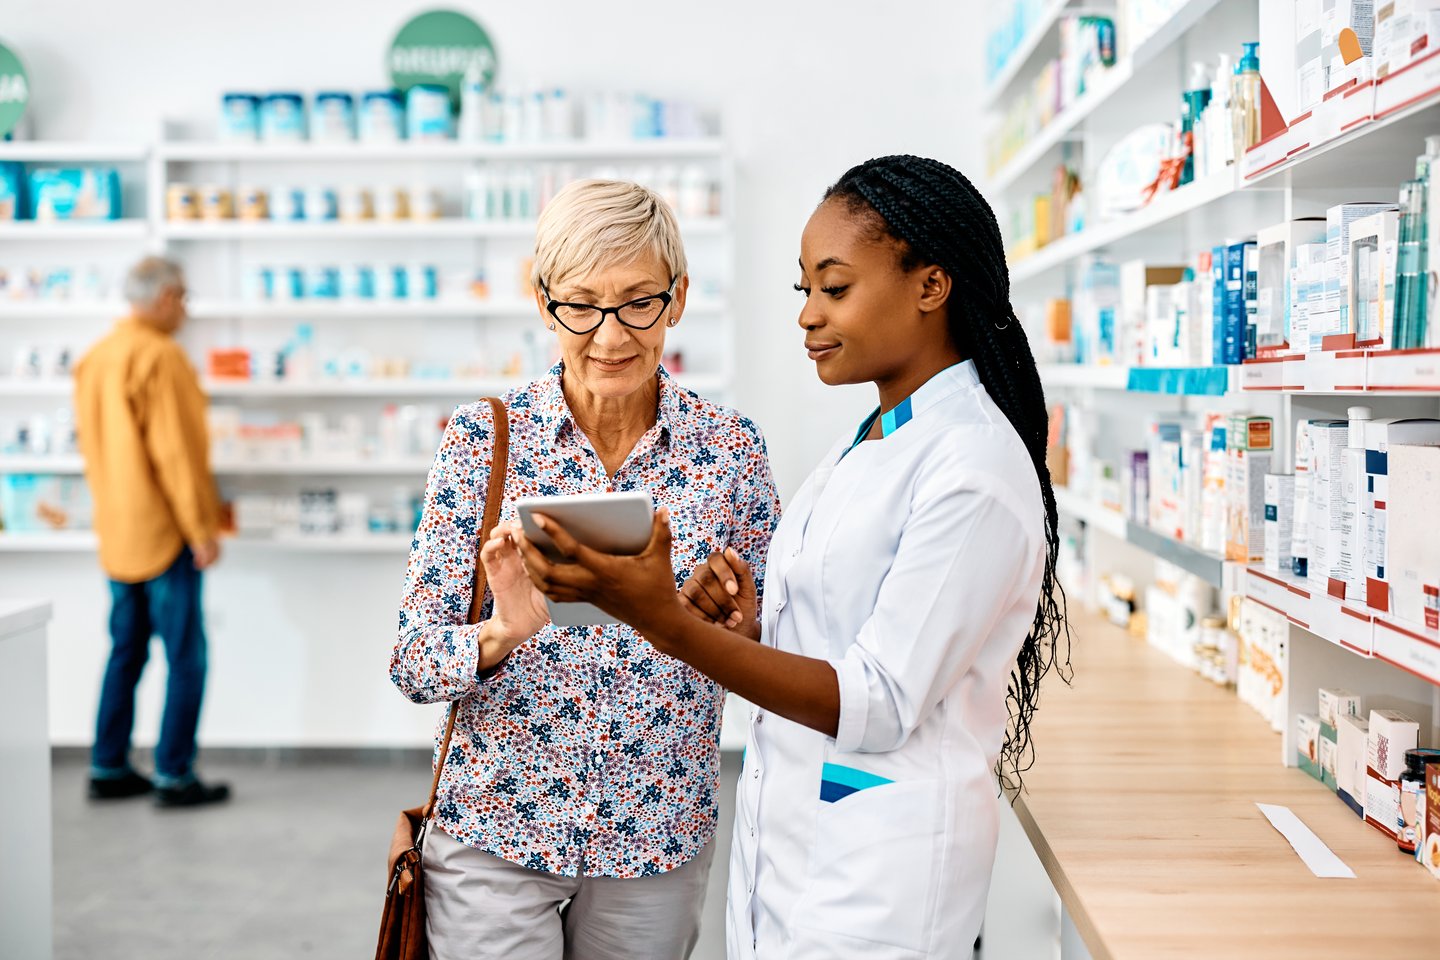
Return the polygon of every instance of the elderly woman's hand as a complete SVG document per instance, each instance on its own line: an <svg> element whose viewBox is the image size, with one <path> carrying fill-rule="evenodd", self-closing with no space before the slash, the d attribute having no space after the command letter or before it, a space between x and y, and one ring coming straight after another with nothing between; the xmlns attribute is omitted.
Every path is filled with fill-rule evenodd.
<svg viewBox="0 0 1440 960"><path fill-rule="evenodd" d="M731 547L722 552L713 553L705 564L695 570L680 591L681 602L689 612L703 620L720 625L755 640L760 638L761 630L758 620L757 589L751 568Z"/></svg>
<svg viewBox="0 0 1440 960"><path fill-rule="evenodd" d="M529 579L515 539L520 524L498 524L480 551L480 560L486 572L488 585L495 601L492 614L482 632L480 656L480 668L486 669L496 665L518 646L540 631L549 621L549 614L544 599Z"/></svg>
<svg viewBox="0 0 1440 960"><path fill-rule="evenodd" d="M654 516L650 541L642 553L631 556L605 554L582 545L552 518L536 515L536 522L551 539L558 561L551 561L521 533L516 538L532 584L552 600L561 603L588 602L635 628L654 643L656 636L676 616L684 617L676 591L671 555L672 539L668 511L662 508Z"/></svg>

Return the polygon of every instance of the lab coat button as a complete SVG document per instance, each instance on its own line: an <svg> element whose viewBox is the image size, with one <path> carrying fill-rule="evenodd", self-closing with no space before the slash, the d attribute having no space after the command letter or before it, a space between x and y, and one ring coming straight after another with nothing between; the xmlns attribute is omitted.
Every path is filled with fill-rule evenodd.
<svg viewBox="0 0 1440 960"><path fill-rule="evenodd" d="M759 779L761 772L758 767L754 770L752 775L754 779Z"/></svg>

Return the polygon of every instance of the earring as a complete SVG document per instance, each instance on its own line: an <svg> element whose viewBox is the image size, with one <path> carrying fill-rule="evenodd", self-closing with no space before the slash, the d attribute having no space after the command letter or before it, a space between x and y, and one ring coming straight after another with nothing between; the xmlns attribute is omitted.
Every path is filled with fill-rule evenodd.
<svg viewBox="0 0 1440 960"><path fill-rule="evenodd" d="M676 327L680 321L679 318L671 318L667 323L668 326L672 328Z"/></svg>
<svg viewBox="0 0 1440 960"><path fill-rule="evenodd" d="M556 331L556 323L551 323L546 326L551 331Z"/></svg>

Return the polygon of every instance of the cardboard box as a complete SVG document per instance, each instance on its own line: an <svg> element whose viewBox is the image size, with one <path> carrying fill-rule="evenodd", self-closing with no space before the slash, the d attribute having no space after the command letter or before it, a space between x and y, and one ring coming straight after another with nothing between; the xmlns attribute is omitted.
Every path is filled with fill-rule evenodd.
<svg viewBox="0 0 1440 960"><path fill-rule="evenodd" d="M1436 491L1440 489L1440 447L1391 444L1387 459L1389 490L1385 572L1389 583L1390 613L1397 618L1431 630L1440 628L1440 510L1436 509Z"/></svg>
<svg viewBox="0 0 1440 960"><path fill-rule="evenodd" d="M1265 475L1271 471L1273 435L1273 423L1270 418L1238 415L1230 418L1227 433L1229 468L1227 487L1229 498L1226 553L1227 559L1243 562L1264 561L1265 533Z"/></svg>
<svg viewBox="0 0 1440 960"><path fill-rule="evenodd" d="M1377 80L1400 70L1433 48L1440 37L1440 4L1433 0L1391 0L1376 5L1373 52Z"/></svg>
<svg viewBox="0 0 1440 960"><path fill-rule="evenodd" d="M1318 744L1319 764L1322 782L1332 791L1337 790L1337 756L1338 752L1337 731L1332 727L1328 727L1322 724L1320 727Z"/></svg>
<svg viewBox="0 0 1440 960"><path fill-rule="evenodd" d="M1359 817L1363 820L1367 777L1367 758L1369 722L1367 717L1343 714L1337 717L1336 729L1337 733L1336 783L1338 797Z"/></svg>
<svg viewBox="0 0 1440 960"><path fill-rule="evenodd" d="M1363 603L1366 595L1366 574L1367 522L1368 514L1365 449L1348 447L1341 451L1341 490L1342 508L1339 555L1332 574L1331 592L1334 596L1337 583L1345 599Z"/></svg>
<svg viewBox="0 0 1440 960"><path fill-rule="evenodd" d="M1388 612L1390 608L1387 563L1387 518L1390 513L1388 454L1391 444L1440 446L1440 420L1417 418L1384 418L1368 421L1365 426L1366 450L1366 547L1365 551L1366 601L1373 610Z"/></svg>
<svg viewBox="0 0 1440 960"><path fill-rule="evenodd" d="M1307 429L1310 446L1307 573L1309 581L1322 593L1328 592L1329 581L1339 557L1343 514L1342 453L1348 442L1348 420L1311 420Z"/></svg>
<svg viewBox="0 0 1440 960"><path fill-rule="evenodd" d="M1354 334L1349 317L1349 288L1351 233L1356 222L1376 214L1397 210L1394 203L1366 202L1339 204L1328 209L1326 218L1327 266L1325 282L1325 296L1326 310L1336 312L1337 316L1326 324L1328 328L1318 332L1312 321L1311 336L1313 346L1317 332L1323 336ZM1332 0L1338 6L1345 0Z"/></svg>
<svg viewBox="0 0 1440 960"><path fill-rule="evenodd" d="M1295 486L1295 475L1270 473L1265 476L1265 499L1264 514L1265 532L1264 565L1271 572L1288 574L1292 566L1292 550Z"/></svg>
<svg viewBox="0 0 1440 960"><path fill-rule="evenodd" d="M1120 264L1119 271L1120 315L1119 350L1120 363L1132 366L1154 362L1146 356L1148 343L1146 318L1148 289L1152 287L1177 285L1184 279L1186 267L1180 266L1148 266L1144 260L1132 260Z"/></svg>
<svg viewBox="0 0 1440 960"><path fill-rule="evenodd" d="M1346 65L1338 44L1340 32L1346 28L1353 30L1360 44L1362 54L1369 57L1372 53L1375 24L1375 0L1327 0L1323 5L1321 18L1322 46L1321 54L1325 73L1325 88L1327 92L1339 86L1346 73Z"/></svg>
<svg viewBox="0 0 1440 960"><path fill-rule="evenodd" d="M1296 718L1296 753L1297 765L1305 772L1317 780L1323 780L1319 755L1320 725L1319 718L1314 714L1299 714Z"/></svg>
<svg viewBox="0 0 1440 960"><path fill-rule="evenodd" d="M1215 337L1215 365L1239 364L1246 358L1247 330L1253 330L1253 320L1255 289L1258 283L1254 241L1248 241L1224 247L1224 273L1223 296L1217 306L1220 318Z"/></svg>
<svg viewBox="0 0 1440 960"><path fill-rule="evenodd" d="M1398 834L1400 793L1399 779L1405 768L1405 752L1418 747L1418 723L1398 711L1388 710L1371 710L1367 742L1365 820L1394 840Z"/></svg>
<svg viewBox="0 0 1440 960"><path fill-rule="evenodd" d="M1293 304L1292 278L1296 250L1300 245L1325 243L1327 224L1323 218L1310 218L1292 221L1263 229L1257 234L1256 356L1272 355L1289 347Z"/></svg>
<svg viewBox="0 0 1440 960"><path fill-rule="evenodd" d="M1311 332L1318 326L1323 328L1326 324L1324 317L1324 276L1327 260L1327 245L1322 242L1297 245L1294 251L1292 272L1289 341L1292 353L1305 353L1320 349L1321 338L1312 338Z"/></svg>
<svg viewBox="0 0 1440 960"><path fill-rule="evenodd" d="M1426 819L1425 842L1417 851L1417 857L1421 862L1436 878L1440 880L1440 764L1428 764L1426 772Z"/></svg>
<svg viewBox="0 0 1440 960"><path fill-rule="evenodd" d="M1350 326L1355 336L1355 346L1371 349L1388 349L1394 314L1394 299L1398 244L1398 211L1385 211L1356 221L1352 224L1350 236L1349 301Z"/></svg>
<svg viewBox="0 0 1440 960"><path fill-rule="evenodd" d="M1360 695L1347 690L1335 688L1323 688L1318 691L1318 714L1321 724L1337 730L1341 718L1345 716L1360 716L1362 701Z"/></svg>

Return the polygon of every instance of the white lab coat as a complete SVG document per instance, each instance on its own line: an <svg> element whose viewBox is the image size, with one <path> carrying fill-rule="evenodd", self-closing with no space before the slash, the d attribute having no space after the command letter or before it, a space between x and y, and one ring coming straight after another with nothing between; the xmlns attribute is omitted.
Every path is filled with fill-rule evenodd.
<svg viewBox="0 0 1440 960"><path fill-rule="evenodd" d="M980 383L973 364L965 361L939 374L912 396L913 419L879 441L837 444L796 496L773 537L767 569L762 643L834 664L839 679L841 706L837 737L829 737L765 711L753 712L737 802L728 896L728 955L733 960L824 960L938 957L968 958L983 917L997 838L997 787L992 773L1007 724L1006 688L1015 659L1034 617L1043 572L1045 540L1041 494L1034 467L1019 437ZM863 788L835 799L836 782Z"/></svg>

